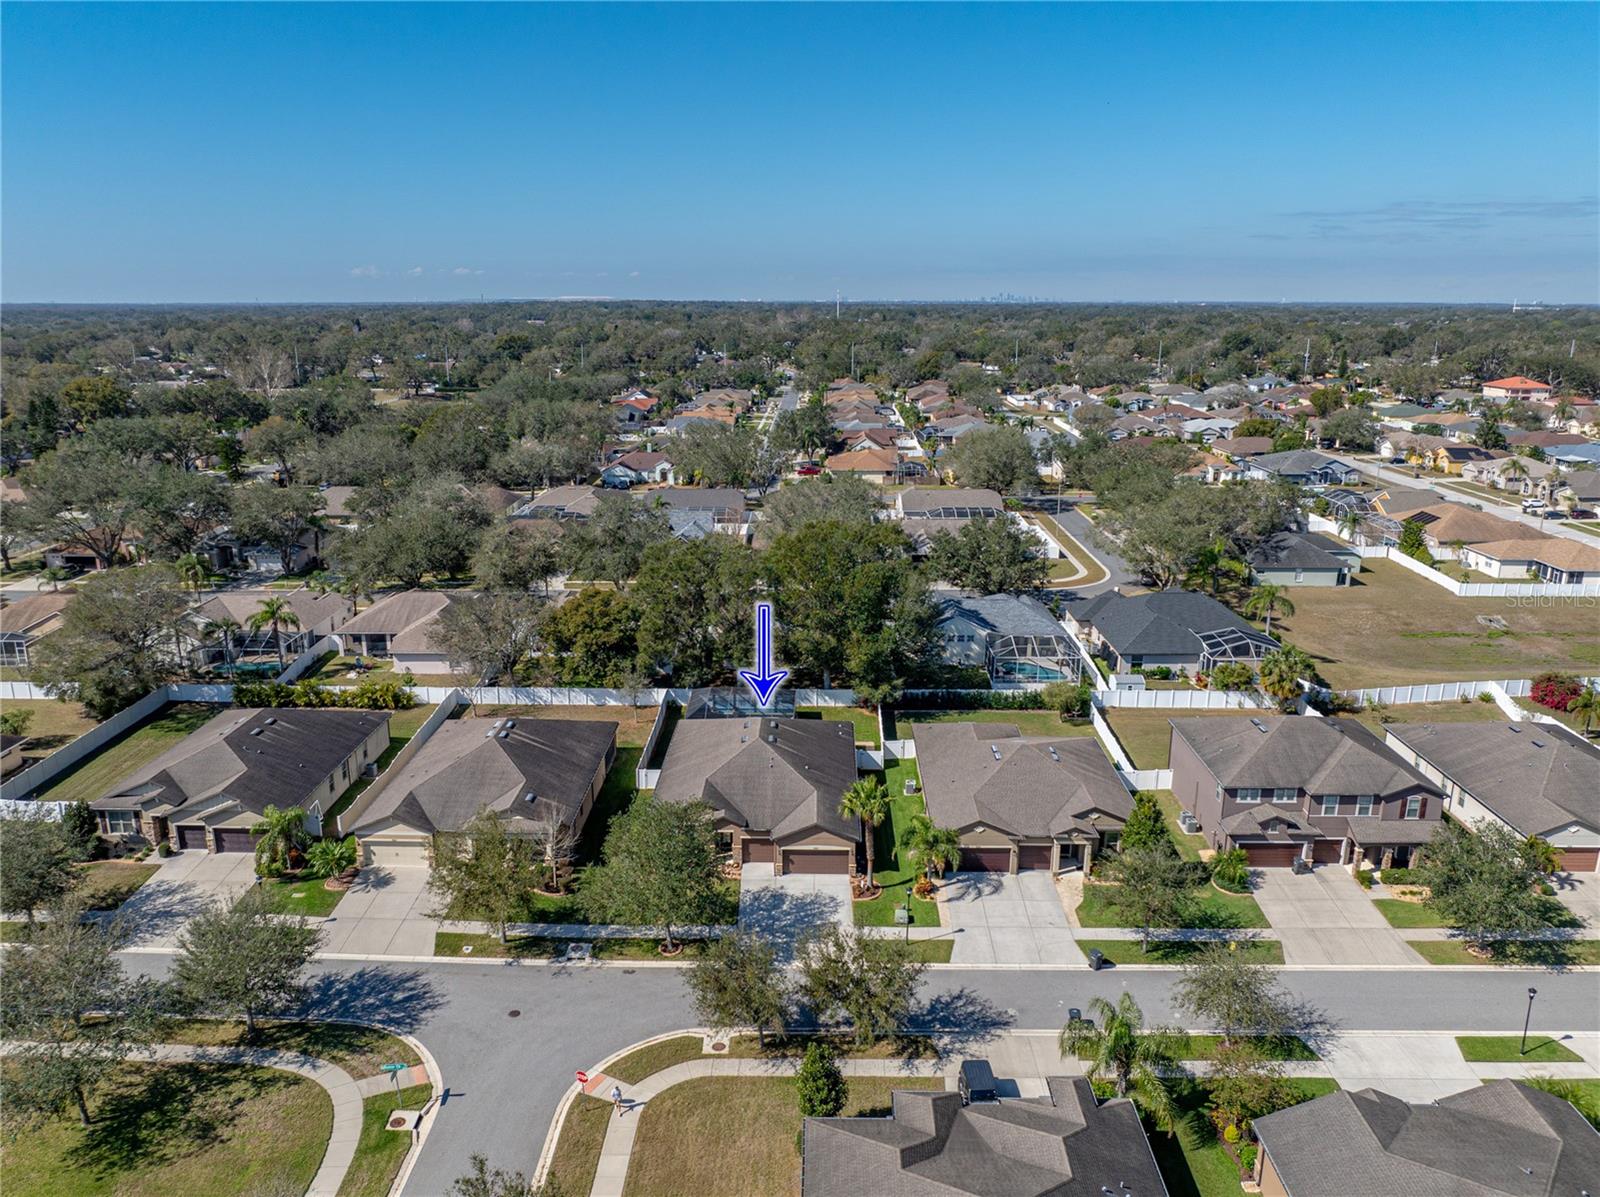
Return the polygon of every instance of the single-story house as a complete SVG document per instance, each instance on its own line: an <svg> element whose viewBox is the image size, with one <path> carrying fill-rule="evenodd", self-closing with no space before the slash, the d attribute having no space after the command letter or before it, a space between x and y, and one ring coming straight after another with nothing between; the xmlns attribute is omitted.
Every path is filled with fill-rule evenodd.
<svg viewBox="0 0 1600 1197"><path fill-rule="evenodd" d="M1470 827L1486 822L1505 827L1522 837L1540 836L1562 852L1564 869L1575 872L1600 872L1600 749L1555 724L1530 721L1497 723L1396 723L1385 725L1387 746L1441 788L1450 814Z"/></svg>
<svg viewBox="0 0 1600 1197"><path fill-rule="evenodd" d="M642 450L636 450L622 455L601 470L601 479L606 485L614 487L630 487L634 485L656 483L669 483L675 481L673 464L665 453Z"/></svg>
<svg viewBox="0 0 1600 1197"><path fill-rule="evenodd" d="M1109 1193L1127 1197L1166 1197L1167 1192L1135 1105L1123 1097L1099 1101L1086 1077L1047 1077L1047 1097L964 1105L961 1093L938 1090L897 1090L892 1093L890 1117L810 1117L803 1120L801 1197L1091 1197Z"/></svg>
<svg viewBox="0 0 1600 1197"><path fill-rule="evenodd" d="M1592 469L1570 471L1551 481L1550 489L1558 495L1564 492L1570 492L1579 503L1591 506L1600 502L1600 470Z"/></svg>
<svg viewBox="0 0 1600 1197"><path fill-rule="evenodd" d="M1217 417L1199 417L1184 419L1181 424L1181 431L1186 439L1191 439L1198 435L1204 443L1211 444L1229 437L1240 421Z"/></svg>
<svg viewBox="0 0 1600 1197"><path fill-rule="evenodd" d="M270 623L257 630L250 629L250 621L260 610L262 602L268 598L283 600L298 621L297 626L279 623L284 655L291 658L305 651L320 639L339 630L349 618L352 610L351 599L334 592L320 593L302 587L292 591L222 591L206 599L190 616L196 635L204 646L199 652L206 664L253 655L276 655L277 648ZM237 624L240 630L230 633L227 647L207 628L226 622Z"/></svg>
<svg viewBox="0 0 1600 1197"><path fill-rule="evenodd" d="M1404 520L1412 513L1442 502L1438 492L1428 488L1402 488L1394 487L1375 493L1371 499L1371 508L1379 514L1395 520Z"/></svg>
<svg viewBox="0 0 1600 1197"><path fill-rule="evenodd" d="M1373 1089L1341 1090L1259 1117L1252 1125L1260 1145L1255 1174L1263 1197L1503 1197L1552 1197L1596 1191L1595 1177L1600 1177L1600 1134L1570 1103L1540 1089L1501 1078L1426 1102L1413 1104Z"/></svg>
<svg viewBox="0 0 1600 1197"><path fill-rule="evenodd" d="M14 601L7 601L8 597L0 597L0 666L26 669L30 665L32 651L39 641L60 628L64 611L76 597L73 591L52 593L36 592Z"/></svg>
<svg viewBox="0 0 1600 1197"><path fill-rule="evenodd" d="M1274 441L1272 437L1262 436L1219 438L1211 442L1211 448L1213 452L1224 455L1236 460L1259 457L1271 453Z"/></svg>
<svg viewBox="0 0 1600 1197"><path fill-rule="evenodd" d="M1556 467L1547 461L1518 456L1514 457L1499 457L1463 465L1461 473L1463 480L1500 489L1528 494L1543 490L1547 479L1556 472Z"/></svg>
<svg viewBox="0 0 1600 1197"><path fill-rule="evenodd" d="M1360 475L1358 470L1324 454L1311 450L1299 449L1250 457L1246 463L1246 477L1268 480L1281 480L1312 487L1336 485L1342 486L1359 481Z"/></svg>
<svg viewBox="0 0 1600 1197"><path fill-rule="evenodd" d="M341 821L341 830L356 834L369 864L392 866L427 865L434 836L461 831L483 808L489 810L514 834L533 834L541 824L553 819L573 832L581 832L615 758L617 722L605 720L554 720L519 716L496 719L481 717L449 720L441 724L381 790L375 785Z"/></svg>
<svg viewBox="0 0 1600 1197"><path fill-rule="evenodd" d="M899 493L895 501L895 511L900 518L965 519L1002 516L1005 512L1005 500L996 492L988 489L911 487Z"/></svg>
<svg viewBox="0 0 1600 1197"><path fill-rule="evenodd" d="M922 475L925 471L922 467L906 461L895 449L864 446L829 456L825 462L825 468L834 473L850 473L880 484L897 484L910 474Z"/></svg>
<svg viewBox="0 0 1600 1197"><path fill-rule="evenodd" d="M566 485L547 489L516 508L512 514L519 519L584 520L593 515L602 493L597 487L585 485Z"/></svg>
<svg viewBox="0 0 1600 1197"><path fill-rule="evenodd" d="M323 815L390 745L389 712L328 709L225 709L192 734L90 803L102 834L171 844L175 849L223 852L253 852L257 842L250 832L268 806L305 809L309 831L321 834Z"/></svg>
<svg viewBox="0 0 1600 1197"><path fill-rule="evenodd" d="M1210 846L1219 849L1242 847L1255 867L1290 867L1297 857L1312 862L1346 864L1358 859L1376 866L1405 865L1438 828L1443 806L1440 788L1355 720L1308 716L1185 717L1171 719L1172 794L1196 818Z"/></svg>
<svg viewBox="0 0 1600 1197"><path fill-rule="evenodd" d="M1572 468L1586 469L1600 466L1600 441L1592 441L1587 444L1581 445L1559 446L1546 451L1547 459Z"/></svg>
<svg viewBox="0 0 1600 1197"><path fill-rule="evenodd" d="M987 420L979 416L965 415L954 415L930 421L923 429L924 436L934 439L940 446L949 446L954 444L961 438L973 432L989 426Z"/></svg>
<svg viewBox="0 0 1600 1197"><path fill-rule="evenodd" d="M1183 471L1181 476L1194 478L1209 484L1240 481L1246 476L1244 468L1230 459L1209 451L1202 451L1197 454L1198 459L1196 464Z"/></svg>
<svg viewBox="0 0 1600 1197"><path fill-rule="evenodd" d="M1246 554L1254 582L1287 586L1345 586L1360 569L1360 555L1348 545L1319 533L1280 531L1266 536Z"/></svg>
<svg viewBox="0 0 1600 1197"><path fill-rule="evenodd" d="M408 669L415 673L446 673L452 670L451 664L433 640L431 633L440 616L451 601L449 595L434 591L412 590L389 594L352 618L338 630L347 654L393 660L395 671L403 672Z"/></svg>
<svg viewBox="0 0 1600 1197"><path fill-rule="evenodd" d="M946 664L983 668L995 682L1078 680L1085 666L1078 648L1063 626L1037 598L1012 594L995 594L985 596L963 595L938 599L936 628L944 643L943 659Z"/></svg>
<svg viewBox="0 0 1600 1197"><path fill-rule="evenodd" d="M1399 518L1404 522L1414 522L1421 526L1425 540L1436 555L1455 555L1451 547L1457 540L1467 545L1513 540L1549 539L1548 535L1540 532L1520 522L1505 519L1460 503L1440 500L1432 505L1412 511Z"/></svg>
<svg viewBox="0 0 1600 1197"><path fill-rule="evenodd" d="M1192 673L1209 671L1214 665L1230 661L1256 662L1279 646L1277 641L1252 627L1248 622L1211 597L1194 591L1172 590L1136 595L1124 595L1112 590L1090 598L1071 601L1065 607L1075 629L1091 650L1105 656L1114 672L1130 672L1137 668L1162 665Z"/></svg>
<svg viewBox="0 0 1600 1197"><path fill-rule="evenodd" d="M1097 852L1114 847L1132 810L1132 799L1096 737L1023 736L1013 724L959 722L912 725L928 816L938 825L961 833L960 870L1016 873L1020 870L1088 868Z"/></svg>
<svg viewBox="0 0 1600 1197"><path fill-rule="evenodd" d="M1532 430L1515 429L1505 433L1507 444L1513 448L1534 447L1545 450L1557 447L1588 444L1589 440L1581 434L1544 430L1540 429Z"/></svg>
<svg viewBox="0 0 1600 1197"><path fill-rule="evenodd" d="M1569 584L1600 581L1600 548L1568 538L1536 535L1467 545L1460 552L1461 562L1469 568L1496 578L1522 580L1533 576L1546 583Z"/></svg>
<svg viewBox="0 0 1600 1197"><path fill-rule="evenodd" d="M636 497L640 502L665 508L675 535L682 537L696 537L712 531L744 537L748 535L750 528L745 492L735 488L683 487L676 486L640 492Z"/></svg>
<svg viewBox="0 0 1600 1197"><path fill-rule="evenodd" d="M703 800L714 809L720 850L742 865L769 865L778 874L816 873L855 875L862 836L859 821L839 813L840 797L857 779L853 724L845 721L753 716L729 718L685 718L674 727L654 794L656 801L687 803Z"/></svg>

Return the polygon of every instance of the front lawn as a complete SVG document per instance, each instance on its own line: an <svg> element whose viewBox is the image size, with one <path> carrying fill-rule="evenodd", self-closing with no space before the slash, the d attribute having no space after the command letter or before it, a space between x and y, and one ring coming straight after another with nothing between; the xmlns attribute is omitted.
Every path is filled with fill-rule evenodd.
<svg viewBox="0 0 1600 1197"><path fill-rule="evenodd" d="M564 954L571 938L510 935L506 943L501 943L497 935L440 931L435 934L434 955L451 957L535 959L551 959ZM688 960L704 953L706 941L674 939L675 944L683 946L683 953L673 957L663 956L659 950L662 940L657 938L608 938L590 941L594 958L604 960Z"/></svg>
<svg viewBox="0 0 1600 1197"><path fill-rule="evenodd" d="M592 1188L609 1122L614 1115L611 1101L587 1095L579 1095L570 1106L559 1135L550 1168L549 1179L559 1188L559 1192L586 1196Z"/></svg>
<svg viewBox="0 0 1600 1197"><path fill-rule="evenodd" d="M1452 925L1434 910L1428 903L1384 898L1376 898L1373 902L1393 927L1402 929L1444 927ZM1541 904L1546 925L1552 928L1571 929L1582 925L1581 920L1555 898L1545 898Z"/></svg>
<svg viewBox="0 0 1600 1197"><path fill-rule="evenodd" d="M315 1022L258 1022L257 1036L247 1041L243 1022L199 1019L177 1024L164 1033L161 1041L204 1046L249 1047L300 1053L336 1064L355 1079L378 1075L384 1063L421 1064L421 1058L410 1045L398 1037L373 1027L341 1023Z"/></svg>
<svg viewBox="0 0 1600 1197"><path fill-rule="evenodd" d="M891 762L882 777L890 795L890 815L874 832L875 870L874 879L884 892L872 901L852 903L855 925L894 926L894 909L903 905L910 896L912 925L922 927L938 926L940 922L938 907L934 902L912 896L909 889L918 877L909 860L902 860L898 847L899 839L913 816L924 813L925 808L921 792L905 794L905 781L919 779L914 758Z"/></svg>
<svg viewBox="0 0 1600 1197"><path fill-rule="evenodd" d="M589 924L575 891L557 895L529 892L513 914L512 922L547 924ZM724 879L720 884L720 908L714 921L718 925L731 925L737 922L738 904L738 882ZM442 917L449 920L486 921L481 912L453 901L446 909ZM584 857L580 848L580 861Z"/></svg>
<svg viewBox="0 0 1600 1197"><path fill-rule="evenodd" d="M900 711L896 716L896 723L910 736L910 725L914 723L938 723L959 722L1011 724L1017 727L1020 733L1026 736L1071 737L1091 737L1095 735L1092 724L1087 720L1064 721L1058 712L1051 710L983 710Z"/></svg>
<svg viewBox="0 0 1600 1197"><path fill-rule="evenodd" d="M1183 964L1189 962L1205 947L1204 943L1188 941L1174 942L1170 941L1152 942L1148 952L1142 952L1138 940L1077 939L1077 946L1086 953L1091 950L1099 950L1110 963L1117 965ZM1284 964L1284 958L1281 943L1275 940L1255 940L1241 945L1237 951L1242 958L1252 963L1269 964Z"/></svg>
<svg viewBox="0 0 1600 1197"><path fill-rule="evenodd" d="M659 1094L641 1112L624 1189L626 1197L730 1197L757 1194L767 1197L799 1193L800 1161L796 1140L801 1126L795 1082L792 1078L710 1077L688 1080ZM850 1077L844 1116L883 1115L889 1111L893 1089L944 1089L943 1078L905 1077Z"/></svg>
<svg viewBox="0 0 1600 1197"><path fill-rule="evenodd" d="M1192 924L1202 928L1266 928L1270 925L1252 896L1225 894L1209 884L1194 890L1193 897L1197 906ZM1131 927L1137 925L1116 907L1111 900L1117 887L1113 884L1093 883L1084 886L1084 897L1077 910L1079 925L1086 927Z"/></svg>
<svg viewBox="0 0 1600 1197"><path fill-rule="evenodd" d="M1528 1038L1526 1052L1519 1050L1520 1036L1506 1035L1502 1036L1456 1036L1456 1042L1465 1061L1477 1063L1497 1063L1508 1062L1531 1063L1581 1062L1583 1057L1556 1041L1544 1036L1533 1035Z"/></svg>
<svg viewBox="0 0 1600 1197"><path fill-rule="evenodd" d="M313 917L327 917L342 899L346 891L331 891L326 888L321 878L285 878L261 879L257 888L266 896L267 908L272 913Z"/></svg>
<svg viewBox="0 0 1600 1197"><path fill-rule="evenodd" d="M1600 940L1590 939L1581 940L1505 942L1498 946L1492 958L1485 959L1472 955L1463 940L1447 940L1407 941L1428 963L1438 965L1528 965L1555 968L1585 965L1600 965Z"/></svg>
<svg viewBox="0 0 1600 1197"><path fill-rule="evenodd" d="M154 861L140 862L128 860L101 860L74 866L79 879L77 894L88 901L89 910L112 910L119 906L158 871L159 865Z"/></svg>
<svg viewBox="0 0 1600 1197"><path fill-rule="evenodd" d="M797 718L815 718L833 721L848 721L854 724L854 739L859 744L864 744L874 749L880 746L879 726L876 711L862 709L858 707L796 707Z"/></svg>
<svg viewBox="0 0 1600 1197"><path fill-rule="evenodd" d="M338 1191L338 1197L386 1197L409 1151L412 1137L410 1133L392 1130L386 1126L390 1114L397 1110L420 1111L432 1097L432 1086L426 1084L402 1089L398 1095L391 1089L366 1098L363 1104L362 1126L354 1159Z"/></svg>
<svg viewBox="0 0 1600 1197"><path fill-rule="evenodd" d="M152 761L221 712L225 708L208 704L185 703L170 705L92 754L58 777L34 797L42 800L59 801L94 801L122 780Z"/></svg>
<svg viewBox="0 0 1600 1197"><path fill-rule="evenodd" d="M38 1129L0 1139L0 1159L7 1197L172 1197L177 1194L204 1194L209 1197L304 1193L319 1168L332 1131L332 1102L317 1082L283 1071L232 1064L141 1064L120 1067L110 1087L92 1100L93 1126L82 1127L75 1116L52 1119Z"/></svg>

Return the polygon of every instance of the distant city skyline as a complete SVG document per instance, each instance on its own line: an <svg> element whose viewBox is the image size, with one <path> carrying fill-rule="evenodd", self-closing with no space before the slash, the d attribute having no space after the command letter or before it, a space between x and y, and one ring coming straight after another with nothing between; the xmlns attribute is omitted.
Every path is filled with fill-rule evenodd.
<svg viewBox="0 0 1600 1197"><path fill-rule="evenodd" d="M3 4L3 193L0 287L7 302L373 302L574 297L772 301L962 302L1019 294L1050 302L1386 302L1591 304L1600 301L1600 88L1600 5L669 5L88 5Z"/></svg>

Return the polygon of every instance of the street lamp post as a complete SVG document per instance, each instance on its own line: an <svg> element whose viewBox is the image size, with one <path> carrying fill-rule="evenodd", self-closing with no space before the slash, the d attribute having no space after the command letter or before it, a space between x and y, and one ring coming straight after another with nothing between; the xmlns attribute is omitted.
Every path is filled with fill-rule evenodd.
<svg viewBox="0 0 1600 1197"><path fill-rule="evenodd" d="M1531 1009L1538 990L1530 986L1527 991L1528 1003L1519 1051L1521 1055L1526 1055L1526 1042L1531 1021Z"/></svg>

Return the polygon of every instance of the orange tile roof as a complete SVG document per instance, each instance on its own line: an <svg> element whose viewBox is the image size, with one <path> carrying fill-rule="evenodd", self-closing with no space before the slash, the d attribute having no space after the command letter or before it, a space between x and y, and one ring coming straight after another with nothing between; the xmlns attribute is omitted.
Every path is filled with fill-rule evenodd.
<svg viewBox="0 0 1600 1197"><path fill-rule="evenodd" d="M1547 390L1551 389L1548 384L1522 376L1513 376L1492 381L1482 384L1486 387L1490 387L1510 389L1526 389L1530 388Z"/></svg>

